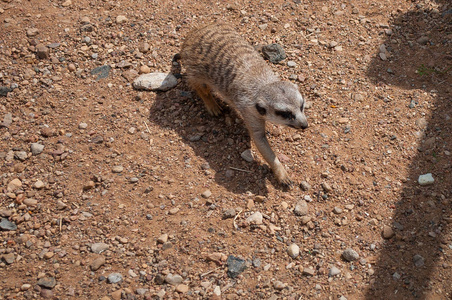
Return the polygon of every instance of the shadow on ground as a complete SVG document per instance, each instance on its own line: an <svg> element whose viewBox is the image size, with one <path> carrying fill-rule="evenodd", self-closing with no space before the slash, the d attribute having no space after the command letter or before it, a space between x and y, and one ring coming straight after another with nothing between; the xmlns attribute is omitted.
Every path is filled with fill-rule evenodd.
<svg viewBox="0 0 452 300"><path fill-rule="evenodd" d="M385 62L379 56L370 64L368 75L377 86L397 86L413 92L414 97L406 100L406 105L412 104L411 115L420 106L428 107L431 113L425 116L426 128L421 133L418 152L409 166L408 177L396 206L392 227L395 233L393 238L386 240L375 268L375 274L366 295L366 299L449 299L452 295L452 266L448 265L444 259L448 257L446 253L452 245L451 232L452 182L452 99L452 4L447 6L448 0L437 0L438 9L413 4L412 10L396 19L390 26L393 32L385 42L389 57ZM421 186L417 183L419 175L432 172L435 181L433 185ZM424 99L430 95L434 100L429 107ZM415 121L423 117L418 113L411 119L415 128Z"/></svg>
<svg viewBox="0 0 452 300"><path fill-rule="evenodd" d="M250 148L251 140L243 123L238 115L229 108L224 106L223 115L219 117L213 117L208 114L202 102L195 93L191 91L183 79L176 88L164 93L158 93L150 111L150 121L160 126L176 132L194 151L196 156L206 161L215 174L215 182L233 193L240 194L248 192L258 195L264 195L268 193L265 182L269 180L275 187L279 186L267 164L256 161L250 163L241 158L241 153ZM195 167L206 168L205 163ZM177 70L172 72L177 74Z"/></svg>

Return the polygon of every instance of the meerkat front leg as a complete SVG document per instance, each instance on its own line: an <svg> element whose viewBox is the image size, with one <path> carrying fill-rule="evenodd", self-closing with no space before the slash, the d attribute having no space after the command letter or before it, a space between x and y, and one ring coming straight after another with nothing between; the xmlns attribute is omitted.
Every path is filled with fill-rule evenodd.
<svg viewBox="0 0 452 300"><path fill-rule="evenodd" d="M278 181L283 185L291 187L293 183L284 167L279 160L273 151L266 137L265 128L265 121L260 119L252 118L248 118L245 122L248 128L250 135L259 151L269 165L272 169Z"/></svg>
<svg viewBox="0 0 452 300"><path fill-rule="evenodd" d="M216 100L214 98L211 92L211 89L205 84L200 84L202 85L198 85L194 86L194 90L195 89L197 93L203 101L209 114L213 116L219 116L221 113L221 108L218 104Z"/></svg>

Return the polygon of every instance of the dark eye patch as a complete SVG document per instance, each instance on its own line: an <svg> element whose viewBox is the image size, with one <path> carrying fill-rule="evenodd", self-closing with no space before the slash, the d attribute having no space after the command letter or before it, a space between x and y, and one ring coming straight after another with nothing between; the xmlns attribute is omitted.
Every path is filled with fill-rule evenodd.
<svg viewBox="0 0 452 300"><path fill-rule="evenodd" d="M277 110L276 112L275 110L275 114L282 117L282 118L290 120L294 120L295 118L295 116L291 113L293 112L287 111L281 111Z"/></svg>

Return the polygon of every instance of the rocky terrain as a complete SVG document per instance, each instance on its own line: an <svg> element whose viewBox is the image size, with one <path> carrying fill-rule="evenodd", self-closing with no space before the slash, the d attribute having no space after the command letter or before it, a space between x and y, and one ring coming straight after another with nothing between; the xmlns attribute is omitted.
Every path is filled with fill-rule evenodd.
<svg viewBox="0 0 452 300"><path fill-rule="evenodd" d="M200 1L0 0L0 218L0 299L452 299L452 5L449 0L253 1ZM189 29L215 20L229 23L257 49L275 42L283 47L287 58L270 66L285 80L296 82L306 99L310 127L303 132L268 124L268 139L297 184L291 189L282 188L254 147L239 116L225 105L223 117L211 118L198 97L185 85L183 66L171 62ZM178 85L165 91L137 91L132 82L141 74L174 72Z"/></svg>

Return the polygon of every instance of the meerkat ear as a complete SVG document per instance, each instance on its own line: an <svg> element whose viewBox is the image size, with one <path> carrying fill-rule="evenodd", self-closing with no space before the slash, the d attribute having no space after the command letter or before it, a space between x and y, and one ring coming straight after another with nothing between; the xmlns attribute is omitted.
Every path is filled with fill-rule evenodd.
<svg viewBox="0 0 452 300"><path fill-rule="evenodd" d="M257 110L260 115L265 115L266 113L266 108L265 108L258 103L256 103L255 106Z"/></svg>

